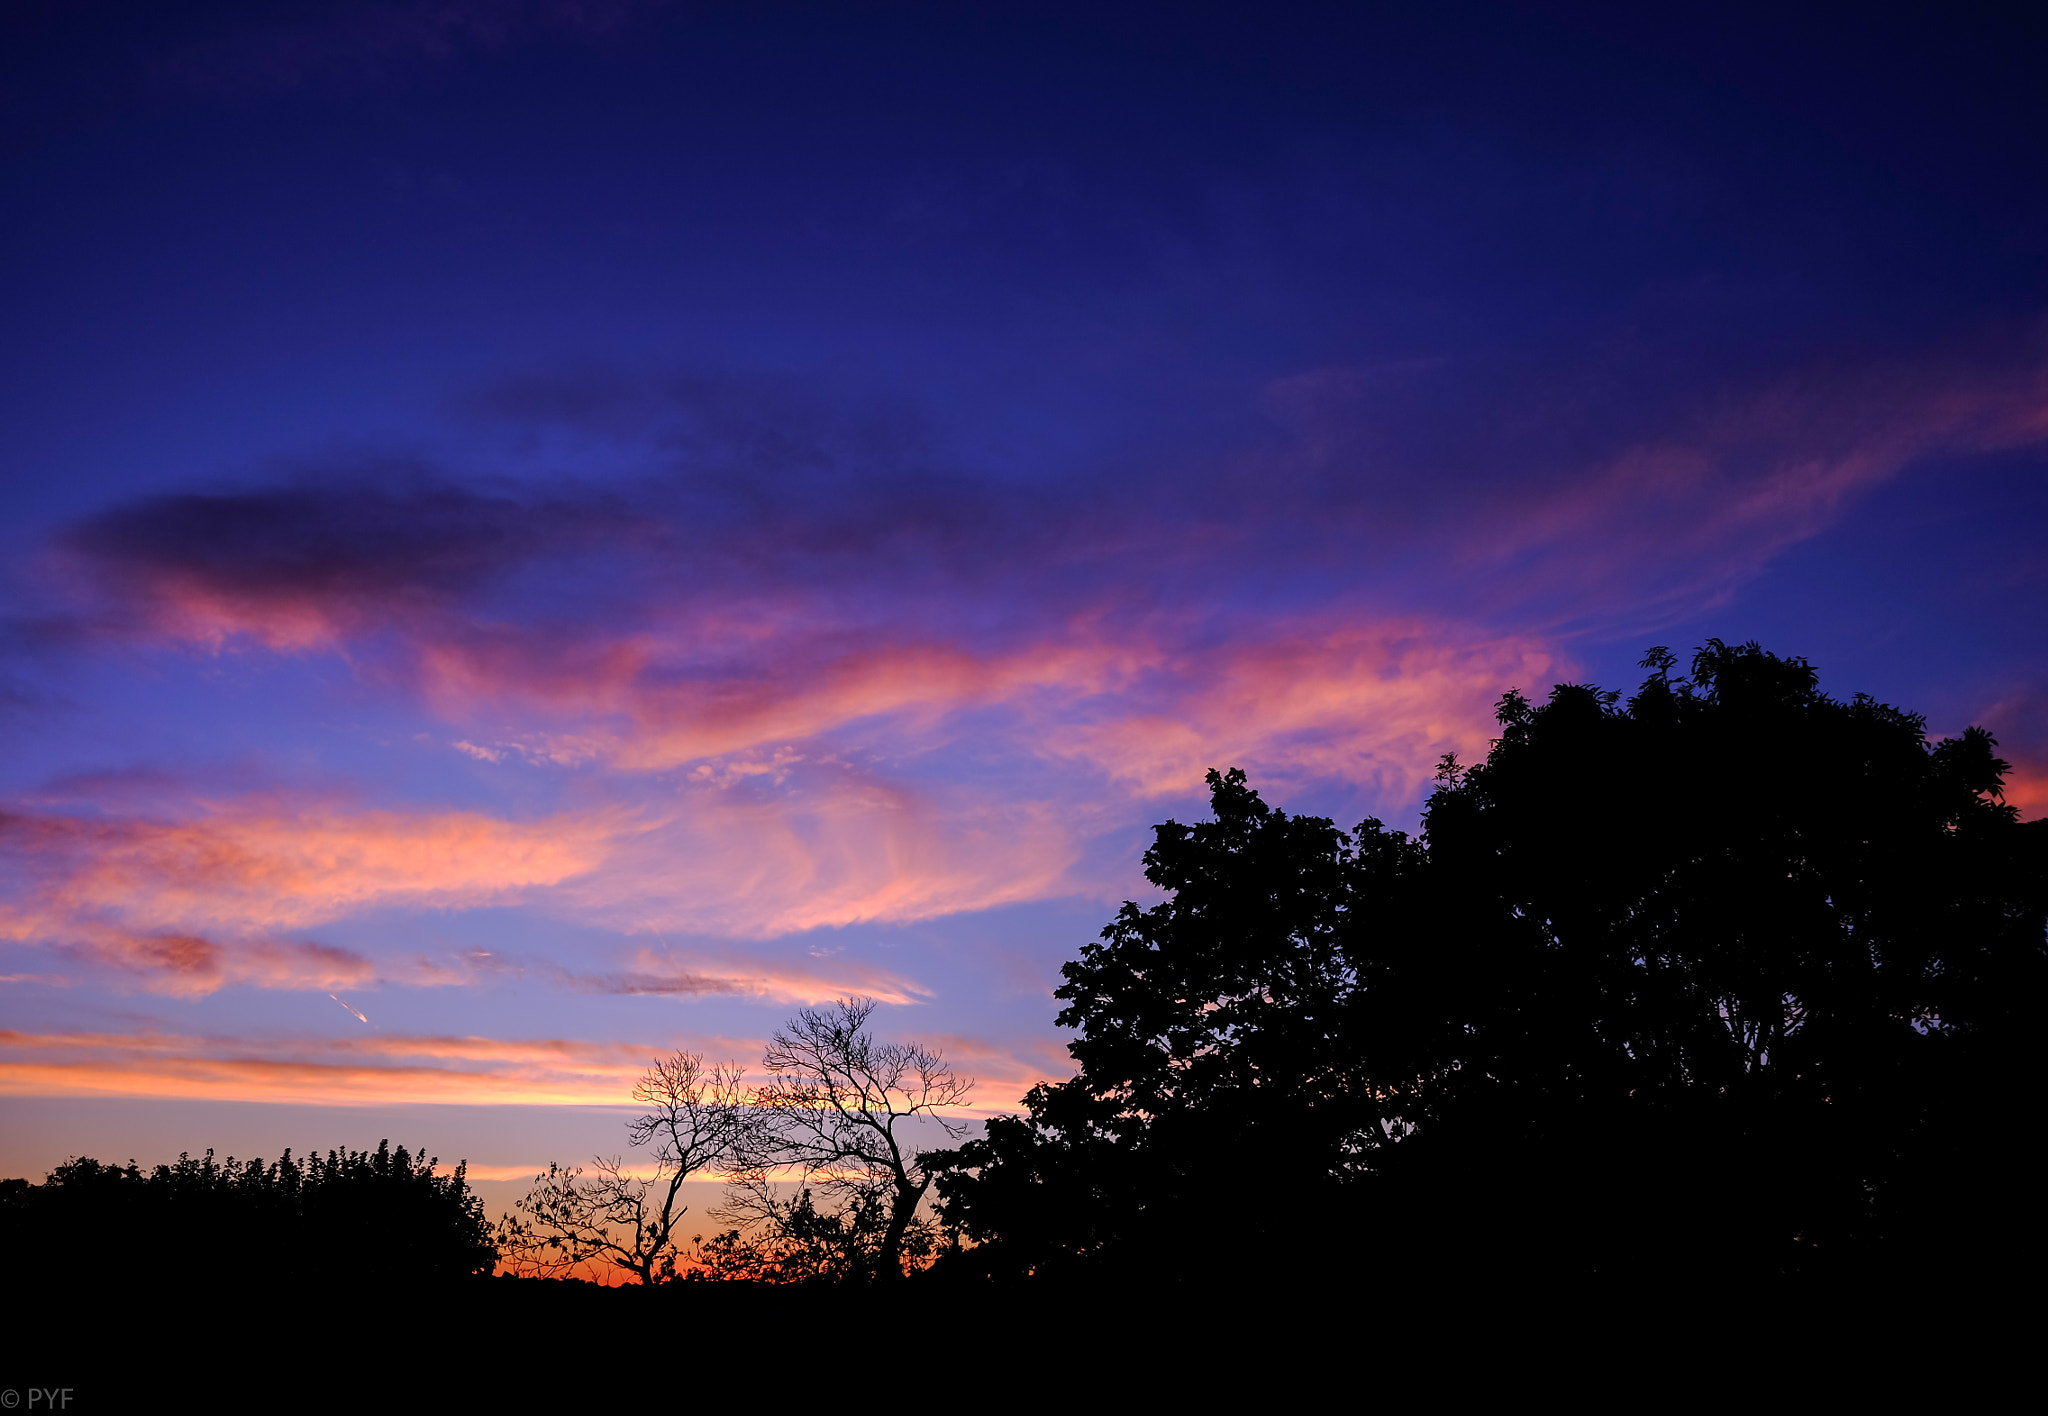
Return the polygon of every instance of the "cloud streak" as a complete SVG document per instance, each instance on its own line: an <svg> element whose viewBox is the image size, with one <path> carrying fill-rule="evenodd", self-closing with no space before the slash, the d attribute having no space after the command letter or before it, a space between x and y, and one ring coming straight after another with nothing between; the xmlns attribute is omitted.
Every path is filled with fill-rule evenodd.
<svg viewBox="0 0 2048 1416"><path fill-rule="evenodd" d="M630 1106L632 1086L661 1046L563 1040L503 1041L470 1037L365 1036L342 1039L219 1038L145 1031L129 1033L34 1033L0 1030L0 1094L60 1096L157 1096L349 1106L406 1103Z"/></svg>
<svg viewBox="0 0 2048 1416"><path fill-rule="evenodd" d="M604 830L590 822L523 825L466 813L352 812L330 801L287 807L272 795L207 808L184 820L97 818L47 813L0 818L9 887L0 905L0 937L53 947L151 991L199 997L229 984L322 991L369 985L381 975L380 965L351 950L280 936L375 907L462 908L498 902L592 869L602 858Z"/></svg>
<svg viewBox="0 0 2048 1416"><path fill-rule="evenodd" d="M0 1029L0 1095L175 1097L348 1106L407 1104L632 1106L632 1089L654 1059L674 1049L676 1042L620 1042L557 1038L503 1039L476 1036L365 1034L336 1038L195 1035L146 1029L128 1032L32 1032ZM1039 1040L1008 1047L945 1034L931 1039L951 1061L979 1079L974 1115L1014 1106L1031 1084L1072 1074L1063 1052ZM762 1048L758 1040L706 1039L693 1044L698 1051L751 1063Z"/></svg>
<svg viewBox="0 0 2048 1416"><path fill-rule="evenodd" d="M2035 326L1986 330L1909 358L1820 360L1740 381L1721 376L1688 398L1596 361L1575 368L1507 371L1436 360L1390 369L1336 367L1307 371L1269 387L1268 404L1293 437L1283 452L1254 458L1234 477L1278 504L1265 518L1293 528L1317 517L1343 528L1414 578L1427 602L1484 620L1506 614L1526 628L1576 626L1629 631L1712 605L1788 548L1825 530L1860 496L1921 462L2029 446L2048 439L2048 335Z"/></svg>

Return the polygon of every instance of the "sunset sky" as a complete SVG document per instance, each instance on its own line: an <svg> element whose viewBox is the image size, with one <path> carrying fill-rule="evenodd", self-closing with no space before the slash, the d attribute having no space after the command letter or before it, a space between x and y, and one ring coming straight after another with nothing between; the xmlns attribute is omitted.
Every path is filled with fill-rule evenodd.
<svg viewBox="0 0 2048 1416"><path fill-rule="evenodd" d="M1818 664L1823 685L1997 733L2025 815L2048 812L2048 93L2031 39L1951 8L1655 23L1641 6L757 5L530 0L146 6L12 5L1 29L0 367L0 1174L38 1176L62 1158L400 1142L472 1160L493 1183L624 1143L615 1109L651 1055L679 1046L749 1062L791 1008L855 992L883 999L882 1030L940 1045L998 1109L1067 1065L1050 995L1060 965L1132 896L1149 823L1202 813L1204 770L1240 766L1276 805L1413 829L1437 758L1484 754L1498 696L1569 680L1630 688L1648 646L1751 639Z"/></svg>

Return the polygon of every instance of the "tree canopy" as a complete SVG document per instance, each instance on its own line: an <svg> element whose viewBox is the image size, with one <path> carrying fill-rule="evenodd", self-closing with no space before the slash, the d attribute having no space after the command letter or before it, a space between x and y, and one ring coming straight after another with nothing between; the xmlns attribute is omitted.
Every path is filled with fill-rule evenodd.
<svg viewBox="0 0 2048 1416"><path fill-rule="evenodd" d="M2048 823L2023 823L1999 795L2006 768L1983 730L1929 744L1923 718L1865 697L1831 699L1807 662L1711 640L1681 678L1674 655L1654 649L1635 696L1564 684L1539 705L1508 691L1487 759L1467 769L1447 757L1416 840L1370 819L1352 832L1268 807L1239 771L1209 775L1212 820L1159 826L1144 868L1168 898L1147 910L1131 904L1069 965L1057 993L1079 1071L944 1159L945 1218L978 1242L974 1262L997 1272L1038 1272L1084 1263L1182 1264L1253 1252L1277 1259L1341 1243L1608 1267L1714 1258L1783 1267L1852 1255L2038 1243L2037 1206L2024 1189L2048 980Z"/></svg>

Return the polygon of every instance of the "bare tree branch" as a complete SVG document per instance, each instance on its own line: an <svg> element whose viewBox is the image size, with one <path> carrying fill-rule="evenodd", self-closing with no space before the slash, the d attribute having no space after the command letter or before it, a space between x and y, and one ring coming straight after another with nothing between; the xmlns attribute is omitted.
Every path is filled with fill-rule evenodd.
<svg viewBox="0 0 2048 1416"><path fill-rule="evenodd" d="M645 1181L628 1174L621 1157L595 1158L588 1170L552 1164L500 1225L498 1240L505 1261L515 1272L556 1278L591 1263L625 1269L645 1285L673 1280L685 1260L676 1229L688 1207L680 1203L681 1188L692 1174L728 1165L741 1128L747 1093L740 1068L730 1063L707 1070L698 1054L680 1052L656 1061L632 1094L651 1109L628 1124L631 1145L652 1148L654 1175Z"/></svg>
<svg viewBox="0 0 2048 1416"><path fill-rule="evenodd" d="M752 1092L726 1167L731 1187L717 1214L740 1224L730 1243L750 1229L781 1254L778 1264L815 1267L820 1253L835 1252L842 1273L864 1266L875 1276L901 1275L906 1259L929 1251L933 1227L918 1212L932 1181L909 1142L914 1127L934 1123L952 1140L964 1134L967 1124L948 1113L966 1100L974 1083L957 1075L937 1052L917 1043L879 1043L866 1030L878 1003L871 998L847 998L826 1009L805 1008L771 1039L763 1060L771 1078ZM799 1174L796 1196L784 1199L771 1177L792 1170ZM838 1201L831 1214L816 1209L819 1194Z"/></svg>

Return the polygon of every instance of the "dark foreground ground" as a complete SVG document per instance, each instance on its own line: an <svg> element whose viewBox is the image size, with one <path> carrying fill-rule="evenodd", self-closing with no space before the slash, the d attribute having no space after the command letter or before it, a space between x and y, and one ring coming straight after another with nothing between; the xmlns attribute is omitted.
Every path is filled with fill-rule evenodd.
<svg viewBox="0 0 2048 1416"><path fill-rule="evenodd" d="M953 1408L1411 1407L1544 1401L1655 1409L1916 1400L2033 1405L2039 1395L2040 1297L2037 1282L1920 1274L1790 1281L1705 1272L1662 1283L1546 1282L1540 1275L1411 1281L1356 1271L1272 1284L1019 1283L1004 1287L910 1281L890 1289L775 1289L733 1284L643 1290L503 1279L433 1289L404 1281L349 1285L311 1263L301 1272L250 1273L228 1282L62 1282L15 1276L0 1375L0 1405L11 1411L590 1409L752 1412Z"/></svg>

